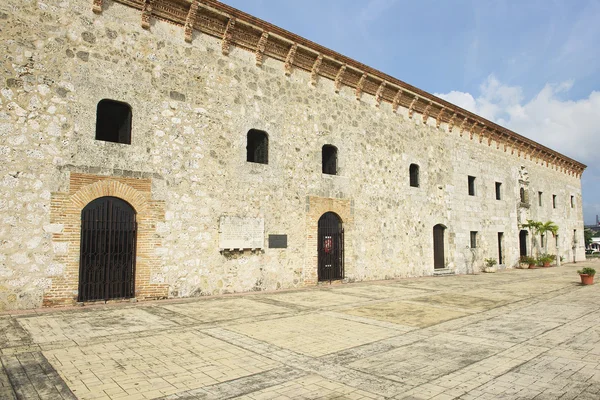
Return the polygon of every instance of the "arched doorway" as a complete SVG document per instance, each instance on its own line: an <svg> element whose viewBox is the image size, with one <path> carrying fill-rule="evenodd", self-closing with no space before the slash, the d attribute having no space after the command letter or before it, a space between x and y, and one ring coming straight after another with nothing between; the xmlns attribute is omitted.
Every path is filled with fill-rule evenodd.
<svg viewBox="0 0 600 400"><path fill-rule="evenodd" d="M321 281L344 279L344 234L342 222L339 216L332 212L327 212L321 216L318 222L318 280Z"/></svg>
<svg viewBox="0 0 600 400"><path fill-rule="evenodd" d="M446 268L445 267L444 239L445 229L447 228L443 225L439 224L434 226L433 231L433 239L434 261L434 269Z"/></svg>
<svg viewBox="0 0 600 400"><path fill-rule="evenodd" d="M521 230L519 234L519 238L520 254L521 258L528 255L527 247L528 248L527 244L528 236L528 231L526 230Z"/></svg>
<svg viewBox="0 0 600 400"><path fill-rule="evenodd" d="M118 298L129 298L134 297L134 283L136 236L137 227L135 210L124 200L114 197L101 197L90 202L81 212L81 235L79 281L78 301L108 300Z"/></svg>

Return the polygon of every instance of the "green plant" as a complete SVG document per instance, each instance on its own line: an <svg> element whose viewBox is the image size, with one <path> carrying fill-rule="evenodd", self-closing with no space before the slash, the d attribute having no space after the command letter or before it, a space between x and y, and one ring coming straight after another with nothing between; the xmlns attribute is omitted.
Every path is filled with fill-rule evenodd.
<svg viewBox="0 0 600 400"><path fill-rule="evenodd" d="M594 276L596 272L595 269L594 269L590 267L586 267L579 270L576 272L581 275L585 275Z"/></svg>
<svg viewBox="0 0 600 400"><path fill-rule="evenodd" d="M529 265L533 265L536 264L537 260L533 257L527 256L522 256L521 258L521 262Z"/></svg>
<svg viewBox="0 0 600 400"><path fill-rule="evenodd" d="M552 221L548 221L544 223L540 223L540 225L537 231L541 234L545 234L547 232L551 232L555 237L558 232L559 227L553 222Z"/></svg>
<svg viewBox="0 0 600 400"><path fill-rule="evenodd" d="M487 258L484 260L486 268L487 267L492 267L497 264L497 263L496 259L492 258Z"/></svg>
<svg viewBox="0 0 600 400"><path fill-rule="evenodd" d="M542 254L537 258L537 262L540 264L543 264L552 262L555 258L555 256L550 254Z"/></svg>

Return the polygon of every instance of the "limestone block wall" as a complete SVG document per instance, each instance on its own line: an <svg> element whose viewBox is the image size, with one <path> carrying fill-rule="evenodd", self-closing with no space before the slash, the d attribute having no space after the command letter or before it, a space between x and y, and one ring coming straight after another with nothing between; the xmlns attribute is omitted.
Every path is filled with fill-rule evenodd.
<svg viewBox="0 0 600 400"><path fill-rule="evenodd" d="M287 77L282 62L268 58L257 68L254 54L233 45L228 56L222 54L220 40L195 31L191 44L182 40L181 28L153 18L149 31L141 28L139 10L105 0L102 15L93 14L89 0L54 2L10 0L0 3L0 156L0 310L37 307L43 304L72 304L75 300L79 251L77 217L86 201L73 201L73 196L103 182L117 182L137 191L147 205L141 207L148 240L138 248L139 298L183 297L256 290L270 290L316 284L316 223L324 211L335 211L344 221L346 236L346 277L349 281L433 275L433 225L446 225L446 266L460 274L478 271L486 257L498 257L497 232L503 232L503 251L506 268L516 266L519 256L519 220L552 220L560 226L559 251L568 261L584 259L580 179L527 159L497 143L442 124L400 108L396 114L386 102L377 107L373 96L365 94L357 101L355 90L343 86L338 94L331 80L320 78L312 87L310 73L297 70ZM218 225L221 214L265 218L265 234L288 234L288 248L226 254L218 252ZM104 98L127 102L133 109L131 145L95 140L96 105ZM246 163L246 135L249 129L261 129L269 134L269 164ZM321 148L326 143L338 147L338 176L321 174ZM410 187L408 173L411 162L420 165L420 187ZM527 182L530 208L519 207L521 181ZM476 177L476 196L468 196L467 179L469 175ZM478 231L478 249L470 249L470 231ZM495 199L495 182L502 182L502 200ZM537 191L545 193L543 207L537 205ZM557 195L557 207L552 209L551 194Z"/></svg>

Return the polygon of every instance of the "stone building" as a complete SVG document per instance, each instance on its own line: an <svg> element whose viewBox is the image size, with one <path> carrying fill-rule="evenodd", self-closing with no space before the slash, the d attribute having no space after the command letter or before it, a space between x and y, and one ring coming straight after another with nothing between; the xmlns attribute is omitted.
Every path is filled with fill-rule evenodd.
<svg viewBox="0 0 600 400"><path fill-rule="evenodd" d="M538 242L519 226L528 219L554 222L560 227L557 239L549 239L548 251L563 256L565 262L585 259L580 178L585 165L390 76L214 0L74 0L68 1L6 0L0 3L0 153L2 157L0 186L0 310L57 305L117 298L151 299L297 287L338 280L355 281L479 271L485 258L494 258L509 269Z"/></svg>

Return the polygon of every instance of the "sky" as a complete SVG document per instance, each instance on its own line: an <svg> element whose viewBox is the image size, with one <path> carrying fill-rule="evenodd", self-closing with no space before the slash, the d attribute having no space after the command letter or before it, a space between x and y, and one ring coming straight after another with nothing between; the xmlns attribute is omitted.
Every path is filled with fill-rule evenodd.
<svg viewBox="0 0 600 400"><path fill-rule="evenodd" d="M230 5L352 58L480 115L587 165L582 178L583 204L585 224L594 224L600 207L600 0L355 0L224 0Z"/></svg>

